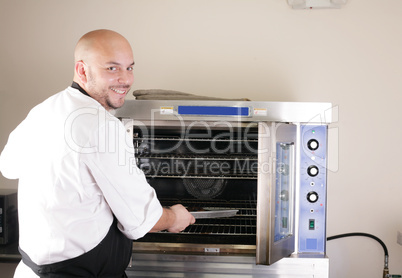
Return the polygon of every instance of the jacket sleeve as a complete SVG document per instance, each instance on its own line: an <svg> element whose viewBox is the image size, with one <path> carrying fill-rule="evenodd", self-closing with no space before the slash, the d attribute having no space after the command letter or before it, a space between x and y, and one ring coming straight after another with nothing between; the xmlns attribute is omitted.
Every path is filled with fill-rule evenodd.
<svg viewBox="0 0 402 278"><path fill-rule="evenodd" d="M132 139L128 134L122 123L116 119L116 120L100 127L96 133L98 150L95 152L81 155L81 160L90 170L103 195L112 211L119 221L119 227L126 236L131 239L137 239L148 233L160 218L163 210L157 198L155 190L148 184L142 171L136 166Z"/></svg>
<svg viewBox="0 0 402 278"><path fill-rule="evenodd" d="M0 170L4 177L11 179L19 179L22 172L28 162L26 156L24 159L24 153L26 153L26 145L29 144L27 133L28 131L24 131L27 126L25 119L15 130L10 133L7 144L5 146L0 156Z"/></svg>

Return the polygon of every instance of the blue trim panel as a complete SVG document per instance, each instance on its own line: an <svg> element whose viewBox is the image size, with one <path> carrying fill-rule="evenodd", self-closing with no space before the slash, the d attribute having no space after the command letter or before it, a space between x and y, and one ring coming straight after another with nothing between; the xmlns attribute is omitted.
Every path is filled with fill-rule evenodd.
<svg viewBox="0 0 402 278"><path fill-rule="evenodd" d="M249 107L234 107L214 106L178 106L178 114L181 115L200 115L221 116L249 116Z"/></svg>

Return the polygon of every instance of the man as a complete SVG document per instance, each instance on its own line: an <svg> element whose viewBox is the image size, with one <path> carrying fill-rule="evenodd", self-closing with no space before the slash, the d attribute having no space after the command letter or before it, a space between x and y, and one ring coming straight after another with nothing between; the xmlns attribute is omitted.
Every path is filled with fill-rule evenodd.
<svg viewBox="0 0 402 278"><path fill-rule="evenodd" d="M75 49L75 68L72 86L46 100L32 109L24 121L11 133L7 144L0 157L0 170L6 178L19 179L18 193L19 205L20 239L19 246L23 259L16 269L15 277L126 277L124 271L130 261L132 239L137 239L149 232L164 230L179 232L195 222L194 218L181 204L167 208L162 208L153 189L147 182L142 172L135 166L132 141L121 122L112 115L113 109L121 107L133 81L133 71L134 61L131 47L128 41L118 33L108 30L97 30L85 34L78 42Z"/></svg>

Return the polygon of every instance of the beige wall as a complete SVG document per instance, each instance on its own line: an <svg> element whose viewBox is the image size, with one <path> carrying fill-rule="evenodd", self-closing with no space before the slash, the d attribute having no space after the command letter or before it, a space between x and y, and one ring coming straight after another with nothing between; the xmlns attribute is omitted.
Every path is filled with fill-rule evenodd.
<svg viewBox="0 0 402 278"><path fill-rule="evenodd" d="M285 0L116 0L73 0L65 1L39 0L0 0L0 50L1 56L0 79L0 149L5 145L9 133L25 116L31 107L54 93L63 89L71 83L73 66L72 59L74 45L82 34L92 29L103 28L113 29L125 35L133 45L136 60L135 73L135 89L153 88L177 90L210 96L233 97L247 97L254 100L297 101L331 101L339 110L339 120L330 127L340 134L332 145L336 154L333 170L329 172L328 219L328 235L355 231L372 233L384 240L390 252L390 272L402 274L402 246L396 243L398 229L402 231L402 189L401 150L402 134L400 125L402 96L402 2L398 0L352 0L340 10L292 10ZM383 264L382 248L371 239L353 238L328 242L332 278L363 277L380 277ZM0 187L13 187L16 183L0 177Z"/></svg>

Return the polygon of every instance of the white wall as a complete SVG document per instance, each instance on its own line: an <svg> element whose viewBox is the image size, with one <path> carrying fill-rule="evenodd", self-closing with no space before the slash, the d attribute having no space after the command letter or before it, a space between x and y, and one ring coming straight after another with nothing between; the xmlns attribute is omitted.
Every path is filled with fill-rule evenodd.
<svg viewBox="0 0 402 278"><path fill-rule="evenodd" d="M169 0L73 0L65 1L39 0L0 0L0 53L1 57L0 78L0 148L2 149L11 130L21 121L32 106L71 84L73 69L73 48L79 37L87 31L100 28L114 29L127 37L132 44L135 53L135 89L153 88L177 90L211 96L234 97L247 97L253 100L299 101L331 101L339 110L339 120L330 127L340 134L332 147L336 152L335 166L329 174L328 217L328 235L356 231L374 234L384 240L390 252L390 272L402 274L402 247L396 243L397 229L402 230L402 192L401 149L402 134L400 126L402 96L402 2L398 0L352 0L340 10L292 10L285 0ZM328 242L331 278L364 277L380 277L383 264L382 248L373 240L362 238L352 238ZM17 183L0 178L0 187L13 187Z"/></svg>

